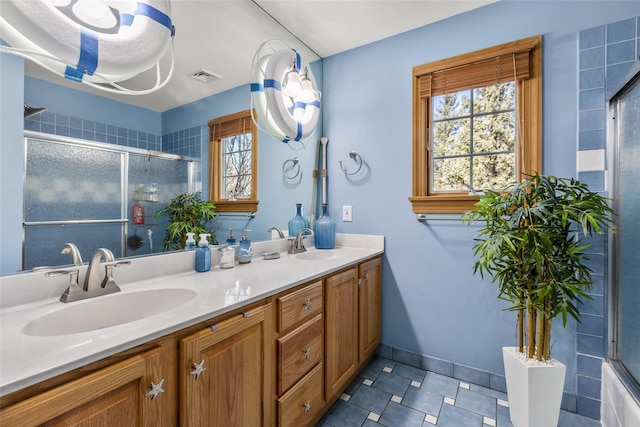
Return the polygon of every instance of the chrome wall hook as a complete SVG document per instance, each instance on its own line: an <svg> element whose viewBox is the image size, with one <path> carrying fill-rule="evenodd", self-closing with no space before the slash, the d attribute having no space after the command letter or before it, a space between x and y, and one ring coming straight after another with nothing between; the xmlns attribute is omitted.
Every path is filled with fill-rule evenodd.
<svg viewBox="0 0 640 427"><path fill-rule="evenodd" d="M299 159L295 156L294 158L286 160L283 164L282 168L282 172L284 177L291 180L295 179L299 175L301 168L301 167L299 163ZM295 169L295 174L291 175L287 175L287 170L289 169ZM287 163L292 163L291 166L287 167ZM296 168L297 165L297 170Z"/></svg>
<svg viewBox="0 0 640 427"><path fill-rule="evenodd" d="M353 172L349 173L345 167L343 165L342 161L339 162L341 168L344 174L348 176L354 175L358 173L361 169L363 165L363 160L361 156L355 151L350 151L349 156L357 162L358 162L358 166L356 170Z"/></svg>

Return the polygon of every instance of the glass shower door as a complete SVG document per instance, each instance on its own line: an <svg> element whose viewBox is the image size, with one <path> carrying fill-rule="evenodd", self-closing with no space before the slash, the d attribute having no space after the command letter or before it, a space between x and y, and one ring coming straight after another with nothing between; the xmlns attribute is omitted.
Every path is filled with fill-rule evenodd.
<svg viewBox="0 0 640 427"><path fill-rule="evenodd" d="M99 247L108 247L116 257L122 257L124 226L127 220L122 211L123 175L124 153L120 152L29 138L26 144L26 171L24 197L24 241L23 270L39 266L50 266L71 264L70 255L59 253L66 242L74 242L86 260Z"/></svg>
<svg viewBox="0 0 640 427"><path fill-rule="evenodd" d="M614 101L615 109L615 134L617 153L615 170L617 178L614 198L616 206L618 229L615 240L613 260L615 273L614 286L616 297L615 306L617 320L615 338L616 344L615 355L618 360L635 380L636 384L640 382L640 258L637 246L640 239L640 222L637 217L640 210L640 120L640 78L636 78L635 83Z"/></svg>

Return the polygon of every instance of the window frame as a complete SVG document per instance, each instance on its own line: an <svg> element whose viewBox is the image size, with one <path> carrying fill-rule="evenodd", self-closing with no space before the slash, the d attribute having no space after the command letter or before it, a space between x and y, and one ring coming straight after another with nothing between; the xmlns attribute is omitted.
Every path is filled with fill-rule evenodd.
<svg viewBox="0 0 640 427"><path fill-rule="evenodd" d="M412 195L409 199L415 214L442 213L463 213L472 208L478 200L478 195L471 195L466 192L434 193L430 192L430 172L431 156L429 148L429 140L431 113L431 86L427 92L421 82L438 72L457 69L492 59L502 55L509 55L528 51L529 68L528 79L515 79L517 95L516 117L518 121L518 132L516 156L519 181L524 175L540 172L542 164L542 36L536 36L417 66L413 68L412 109Z"/></svg>
<svg viewBox="0 0 640 427"><path fill-rule="evenodd" d="M258 131L252 119L252 110L245 110L240 112L213 119L208 122L209 132L209 200L213 201L218 212L256 212L259 204L258 195ZM247 198L231 200L222 196L220 187L224 179L223 175L222 159L224 154L221 142L223 138L250 132L252 136L251 149L251 197ZM234 122L238 123L237 129L245 129L245 132L239 132L233 127Z"/></svg>

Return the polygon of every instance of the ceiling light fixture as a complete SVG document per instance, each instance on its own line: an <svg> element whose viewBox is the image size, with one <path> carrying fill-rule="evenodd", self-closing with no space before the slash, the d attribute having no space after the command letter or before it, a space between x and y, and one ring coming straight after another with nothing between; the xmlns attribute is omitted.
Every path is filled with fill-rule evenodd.
<svg viewBox="0 0 640 427"><path fill-rule="evenodd" d="M274 138L286 143L293 141L300 142L311 136L317 127L320 110L320 95L313 74L308 64L297 51L282 42L271 40L262 44L254 56L252 66L251 95L252 117L258 127L268 133ZM253 116L253 111L257 113L257 117ZM300 74L301 69L305 71Z"/></svg>
<svg viewBox="0 0 640 427"><path fill-rule="evenodd" d="M131 95L142 95L154 92L167 84L173 74L174 67L173 38L175 31L171 21L169 0L146 0L132 1L96 0L42 1L2 0L2 22L0 35L10 46L0 45L0 53L12 54L31 61L57 75L107 92ZM129 89L118 84L152 68L156 69L156 80L151 88L140 90ZM162 76L160 62L169 49L171 56L171 64L166 76Z"/></svg>

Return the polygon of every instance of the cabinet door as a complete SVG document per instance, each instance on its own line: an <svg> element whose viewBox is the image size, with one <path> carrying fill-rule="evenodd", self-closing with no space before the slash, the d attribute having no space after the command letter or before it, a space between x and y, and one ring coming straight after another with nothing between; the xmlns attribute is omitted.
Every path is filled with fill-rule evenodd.
<svg viewBox="0 0 640 427"><path fill-rule="evenodd" d="M268 340L272 338L272 325L271 306L267 305L239 314L180 341L180 424L186 426L228 427L239 426L247 427L269 425L271 421L272 411L272 351Z"/></svg>
<svg viewBox="0 0 640 427"><path fill-rule="evenodd" d="M325 397L327 401L344 387L357 369L358 355L358 291L356 283L357 275L357 268L355 267L327 278L325 284L325 332L326 342L325 365Z"/></svg>
<svg viewBox="0 0 640 427"><path fill-rule="evenodd" d="M150 371L160 371L160 350L156 349L143 354L132 357L79 379L55 388L6 408L0 414L0 426L34 426L43 424L47 426L105 426L110 425L125 426L156 426L161 425L163 401L162 394L157 394L155 399L149 392L151 383L160 384L161 380L150 378Z"/></svg>
<svg viewBox="0 0 640 427"><path fill-rule="evenodd" d="M374 352L381 339L381 258L379 257L363 263L359 267L358 291L359 293L359 364L364 363Z"/></svg>

